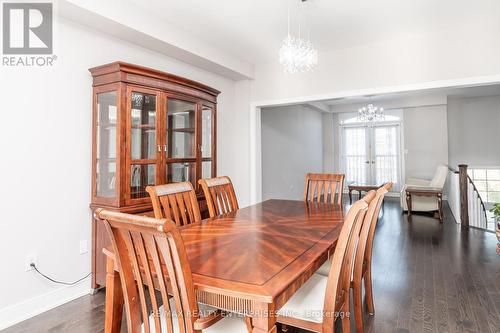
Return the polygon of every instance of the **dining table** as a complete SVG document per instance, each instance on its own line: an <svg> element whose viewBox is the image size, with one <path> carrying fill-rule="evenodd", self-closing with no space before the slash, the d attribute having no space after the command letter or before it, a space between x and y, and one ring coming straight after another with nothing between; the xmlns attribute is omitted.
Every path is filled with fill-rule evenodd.
<svg viewBox="0 0 500 333"><path fill-rule="evenodd" d="M253 332L259 333L276 332L276 313L332 254L339 236L345 213L341 205L326 203L271 199L216 217L179 227L187 253L196 293L197 301L225 311L237 313L252 317ZM104 249L107 259L105 332L120 332L123 308L123 297L118 270L114 262L113 249L109 247Z"/></svg>

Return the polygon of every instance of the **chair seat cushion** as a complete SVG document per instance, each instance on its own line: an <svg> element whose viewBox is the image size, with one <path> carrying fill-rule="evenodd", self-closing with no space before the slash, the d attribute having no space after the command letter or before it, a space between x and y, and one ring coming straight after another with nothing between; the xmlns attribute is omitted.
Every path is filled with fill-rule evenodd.
<svg viewBox="0 0 500 333"><path fill-rule="evenodd" d="M327 260L316 272L316 274L317 274L328 277L330 271L331 265L331 260Z"/></svg>
<svg viewBox="0 0 500 333"><path fill-rule="evenodd" d="M202 333L220 333L224 332L247 333L247 329L244 317L231 313L208 328L204 329ZM160 316L161 333L162 333L168 333L164 308L162 305L159 309ZM206 305L199 304L199 311L202 316L206 316L217 309ZM173 333L180 333L178 318L174 315L172 317L173 329L174 327ZM150 332L160 333L155 331L155 326L153 314L152 313L149 317ZM175 305L173 299L170 299L170 305L171 309L175 309ZM144 332L144 325L143 323L141 331Z"/></svg>
<svg viewBox="0 0 500 333"><path fill-rule="evenodd" d="M325 294L328 278L319 274L314 274L309 279L294 295L278 312L278 316L290 317L315 323L322 323L323 319L323 311Z"/></svg>

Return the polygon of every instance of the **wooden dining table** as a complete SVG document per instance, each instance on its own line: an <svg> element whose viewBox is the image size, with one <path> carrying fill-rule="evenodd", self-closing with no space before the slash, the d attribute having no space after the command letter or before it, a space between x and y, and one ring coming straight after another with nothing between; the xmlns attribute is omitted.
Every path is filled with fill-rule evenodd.
<svg viewBox="0 0 500 333"><path fill-rule="evenodd" d="M206 219L200 222L181 227L180 231L185 245L192 273L198 301L222 310L248 315L252 317L253 332L276 332L276 313L328 258L334 250L343 223L344 213L342 206L334 204L286 200L268 200L222 216ZM123 296L118 272L114 262L114 254L112 248L107 248L103 251L107 256L106 313L105 332L120 332L122 318Z"/></svg>

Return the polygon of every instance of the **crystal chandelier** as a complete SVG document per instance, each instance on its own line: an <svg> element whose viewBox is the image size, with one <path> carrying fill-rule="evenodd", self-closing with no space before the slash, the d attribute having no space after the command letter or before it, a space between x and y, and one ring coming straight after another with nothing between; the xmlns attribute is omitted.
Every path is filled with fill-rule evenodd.
<svg viewBox="0 0 500 333"><path fill-rule="evenodd" d="M374 104L369 103L367 106L363 107L358 110L358 118L360 121L369 122L380 121L384 119L384 111L383 107L379 107L372 105Z"/></svg>
<svg viewBox="0 0 500 333"><path fill-rule="evenodd" d="M299 25L299 36L297 37L290 34L290 12L288 7L288 32L287 36L283 41L282 45L279 51L279 63L283 66L286 73L292 73L312 71L318 63L318 53L310 39L305 39L301 37L301 33L300 22ZM306 0L302 0L304 3Z"/></svg>

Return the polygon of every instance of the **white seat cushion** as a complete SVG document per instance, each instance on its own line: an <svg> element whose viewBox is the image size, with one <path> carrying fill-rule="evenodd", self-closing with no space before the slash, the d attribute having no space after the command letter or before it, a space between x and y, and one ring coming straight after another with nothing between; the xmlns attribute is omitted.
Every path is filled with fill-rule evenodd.
<svg viewBox="0 0 500 333"><path fill-rule="evenodd" d="M247 329L244 317L231 313L208 328L203 330L203 333L220 333L224 332L247 333ZM164 308L162 305L159 310L160 314L160 322L162 330L162 333L168 333ZM217 309L201 304L199 304L199 311L202 316L206 316ZM172 319L174 333L180 333L179 324L177 316L173 316ZM155 332L155 326L153 314L149 315L149 324L151 332ZM170 302L171 309L175 309L175 305L172 298ZM144 323L141 330L144 333Z"/></svg>
<svg viewBox="0 0 500 333"><path fill-rule="evenodd" d="M331 265L331 260L327 260L316 272L316 274L317 274L328 277L330 271Z"/></svg>
<svg viewBox="0 0 500 333"><path fill-rule="evenodd" d="M278 312L278 315L286 317L290 317L316 323L323 323L323 310L325 294L328 278L319 274L314 274L294 295Z"/></svg>

